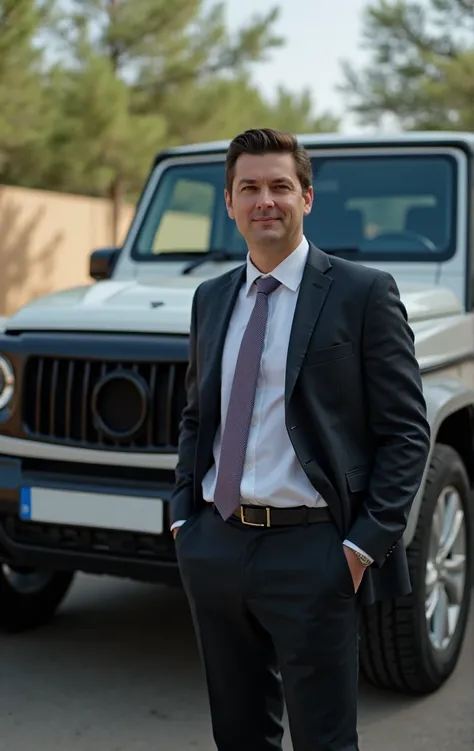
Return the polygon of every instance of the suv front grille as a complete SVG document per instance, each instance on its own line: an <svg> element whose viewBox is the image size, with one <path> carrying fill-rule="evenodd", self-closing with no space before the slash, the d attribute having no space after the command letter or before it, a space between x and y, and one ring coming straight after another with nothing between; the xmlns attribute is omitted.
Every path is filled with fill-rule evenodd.
<svg viewBox="0 0 474 751"><path fill-rule="evenodd" d="M187 363L149 362L134 363L87 360L62 357L31 357L27 363L24 382L23 418L24 428L30 438L89 448L176 451L180 416L185 403L185 379Z"/></svg>

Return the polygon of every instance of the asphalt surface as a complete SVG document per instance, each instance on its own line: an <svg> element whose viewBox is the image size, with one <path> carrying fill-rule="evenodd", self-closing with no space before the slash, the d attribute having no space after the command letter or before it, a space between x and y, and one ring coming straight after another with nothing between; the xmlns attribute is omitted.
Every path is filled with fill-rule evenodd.
<svg viewBox="0 0 474 751"><path fill-rule="evenodd" d="M0 751L210 751L214 748L210 731L206 694L186 602L182 591L110 579L79 576L53 623L39 630L14 637L0 636ZM417 700L384 693L360 685L360 751L472 751L474 747L474 617L472 617L460 665L447 684L435 695ZM290 751L291 743L288 734L284 751Z"/></svg>

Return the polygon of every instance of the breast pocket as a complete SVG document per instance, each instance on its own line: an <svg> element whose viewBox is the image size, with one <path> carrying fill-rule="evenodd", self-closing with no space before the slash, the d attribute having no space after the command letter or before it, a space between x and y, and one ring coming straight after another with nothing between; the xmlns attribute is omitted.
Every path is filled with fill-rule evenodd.
<svg viewBox="0 0 474 751"><path fill-rule="evenodd" d="M349 357L354 354L353 343L351 342L346 342L327 348L309 351L306 356L305 365L310 366L322 365L323 364L333 362L337 360Z"/></svg>

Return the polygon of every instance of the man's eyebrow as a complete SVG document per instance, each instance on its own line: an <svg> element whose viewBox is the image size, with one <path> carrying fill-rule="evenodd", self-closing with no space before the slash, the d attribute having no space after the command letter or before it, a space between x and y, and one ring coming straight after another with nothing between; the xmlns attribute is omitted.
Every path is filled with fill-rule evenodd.
<svg viewBox="0 0 474 751"><path fill-rule="evenodd" d="M294 184L292 179L288 177L278 177L270 180L271 183L285 183L293 185ZM239 184L256 184L259 180L252 178L242 178L239 180Z"/></svg>

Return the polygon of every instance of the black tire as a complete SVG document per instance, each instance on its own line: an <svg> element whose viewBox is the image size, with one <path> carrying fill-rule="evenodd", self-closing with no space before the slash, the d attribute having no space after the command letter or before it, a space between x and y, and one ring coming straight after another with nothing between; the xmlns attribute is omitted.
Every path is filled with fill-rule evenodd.
<svg viewBox="0 0 474 751"><path fill-rule="evenodd" d="M26 570L14 572L28 582L27 576L32 580L31 586L14 586L11 573L0 563L0 631L11 633L16 633L36 628L48 622L53 616L70 587L74 576L74 572L57 572L45 573ZM37 573L37 582L33 578Z"/></svg>
<svg viewBox="0 0 474 751"><path fill-rule="evenodd" d="M456 666L464 639L469 610L472 581L472 531L473 513L469 481L462 460L456 451L447 445L437 444L432 455L424 494L414 538L407 551L412 587L412 595L397 600L380 602L363 608L361 615L361 639L360 660L361 674L375 686L413 695L422 695L434 692L448 679ZM452 486L459 492L464 512L466 538L466 574L464 594L456 629L449 645L444 651L436 650L430 642L425 611L426 590L425 581L429 542L433 515L440 492L447 486Z"/></svg>

